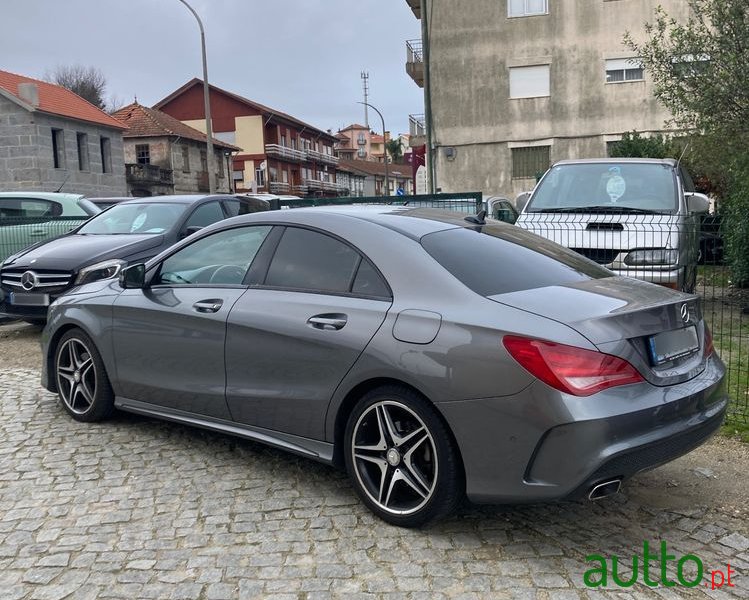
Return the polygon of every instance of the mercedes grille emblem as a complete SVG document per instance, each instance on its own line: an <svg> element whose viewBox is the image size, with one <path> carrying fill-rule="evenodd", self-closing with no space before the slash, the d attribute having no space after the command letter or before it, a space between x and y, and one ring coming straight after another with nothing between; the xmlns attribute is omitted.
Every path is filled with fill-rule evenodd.
<svg viewBox="0 0 749 600"><path fill-rule="evenodd" d="M37 276L33 271L27 271L22 274L21 279L21 285L25 291L29 291L33 290L36 286L38 281Z"/></svg>
<svg viewBox="0 0 749 600"><path fill-rule="evenodd" d="M688 323L690 318L689 309L687 304L683 304L680 311L682 320L685 322L683 323Z"/></svg>

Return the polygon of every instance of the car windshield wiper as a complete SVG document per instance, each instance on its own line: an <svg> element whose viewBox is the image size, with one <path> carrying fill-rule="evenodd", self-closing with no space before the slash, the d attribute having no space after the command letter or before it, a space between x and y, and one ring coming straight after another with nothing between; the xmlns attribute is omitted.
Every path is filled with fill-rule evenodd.
<svg viewBox="0 0 749 600"><path fill-rule="evenodd" d="M541 213L567 213L586 212L590 211L588 207L562 207L558 208L548 208L537 210L531 210L528 212Z"/></svg>
<svg viewBox="0 0 749 600"><path fill-rule="evenodd" d="M595 213L620 213L643 214L667 214L663 212L650 209L632 207L615 205L610 205L606 206L595 206L586 208L586 212Z"/></svg>

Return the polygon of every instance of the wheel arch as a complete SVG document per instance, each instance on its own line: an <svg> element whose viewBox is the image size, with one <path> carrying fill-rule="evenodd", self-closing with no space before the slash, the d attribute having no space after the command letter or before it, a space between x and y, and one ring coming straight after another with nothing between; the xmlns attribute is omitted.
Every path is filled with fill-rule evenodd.
<svg viewBox="0 0 749 600"><path fill-rule="evenodd" d="M345 468L343 449L346 426L349 417L358 401L371 390L386 386L397 386L409 389L424 398L434 406L439 417L442 421L450 435L452 444L458 455L459 462L465 474L465 468L461 450L454 433L439 407L439 405L431 401L427 395L413 385L396 378L386 377L375 377L361 382L354 386L344 397L337 410L334 423L333 436L333 464L338 468Z"/></svg>

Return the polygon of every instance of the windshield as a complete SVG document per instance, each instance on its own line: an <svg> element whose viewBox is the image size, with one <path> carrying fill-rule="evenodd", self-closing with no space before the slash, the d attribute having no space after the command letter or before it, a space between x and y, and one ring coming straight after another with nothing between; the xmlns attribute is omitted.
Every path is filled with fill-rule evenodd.
<svg viewBox="0 0 749 600"><path fill-rule="evenodd" d="M89 235L124 234L159 234L172 228L187 208L186 204L163 203L140 203L128 204L117 205L89 220L77 233Z"/></svg>
<svg viewBox="0 0 749 600"><path fill-rule="evenodd" d="M630 163L612 162L608 163L564 164L554 166L541 181L534 193L526 212L639 212L672 213L678 209L675 175L673 168L666 164Z"/></svg>

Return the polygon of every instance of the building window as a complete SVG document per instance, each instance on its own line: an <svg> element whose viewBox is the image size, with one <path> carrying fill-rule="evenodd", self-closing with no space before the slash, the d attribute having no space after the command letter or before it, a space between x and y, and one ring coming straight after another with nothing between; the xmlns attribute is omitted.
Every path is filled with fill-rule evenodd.
<svg viewBox="0 0 749 600"><path fill-rule="evenodd" d="M258 167L255 171L255 178L257 185L257 186L261 188L265 186L265 170L262 169Z"/></svg>
<svg viewBox="0 0 749 600"><path fill-rule="evenodd" d="M148 144L135 145L136 161L139 164L150 164L150 148Z"/></svg>
<svg viewBox="0 0 749 600"><path fill-rule="evenodd" d="M53 158L54 168L58 168L62 169L66 168L65 155L65 150L64 131L61 129L56 129L54 128L51 130L52 134Z"/></svg>
<svg viewBox="0 0 749 600"><path fill-rule="evenodd" d="M88 171L90 167L89 163L88 140L87 134L80 132L76 134L77 148L79 171Z"/></svg>
<svg viewBox="0 0 749 600"><path fill-rule="evenodd" d="M508 0L508 17L522 17L527 16L548 14L548 0Z"/></svg>
<svg viewBox="0 0 749 600"><path fill-rule="evenodd" d="M550 65L536 65L538 66L514 67L509 69L510 98L521 98L546 97L550 95Z"/></svg>
<svg viewBox="0 0 749 600"><path fill-rule="evenodd" d="M189 146L183 145L181 149L182 157L182 169L183 173L190 173L190 162L189 158L190 154L189 150Z"/></svg>
<svg viewBox="0 0 749 600"><path fill-rule="evenodd" d="M644 70L641 61L637 58L626 58L624 59L614 59L606 60L606 83L613 83L635 81L642 81L644 78Z"/></svg>
<svg viewBox="0 0 749 600"><path fill-rule="evenodd" d="M360 147L357 152L357 156L360 158L365 158L367 154L366 151L365 147Z"/></svg>
<svg viewBox="0 0 749 600"><path fill-rule="evenodd" d="M512 178L538 179L550 167L550 146L535 146L531 147L511 148L512 160Z"/></svg>
<svg viewBox="0 0 749 600"><path fill-rule="evenodd" d="M105 137L101 136L100 139L100 149L102 165L102 173L111 173L112 171L111 146L111 142L110 138Z"/></svg>
<svg viewBox="0 0 749 600"><path fill-rule="evenodd" d="M228 168L223 156L216 157L218 167L218 179L224 179L226 175L225 171L225 167Z"/></svg>
<svg viewBox="0 0 749 600"><path fill-rule="evenodd" d="M207 172L208 170L207 157L207 151L205 150L200 150L200 159L201 171L203 172Z"/></svg>

